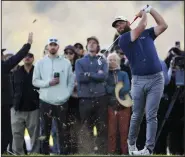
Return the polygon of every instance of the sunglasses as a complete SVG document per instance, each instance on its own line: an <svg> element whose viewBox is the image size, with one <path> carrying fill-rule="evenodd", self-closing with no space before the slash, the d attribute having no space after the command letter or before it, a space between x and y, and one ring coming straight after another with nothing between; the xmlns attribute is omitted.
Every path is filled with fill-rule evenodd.
<svg viewBox="0 0 185 157"><path fill-rule="evenodd" d="M26 56L24 57L26 58L33 58L33 55L28 55Z"/></svg>
<svg viewBox="0 0 185 157"><path fill-rule="evenodd" d="M50 42L57 42L59 40L55 39L49 39Z"/></svg>
<svg viewBox="0 0 185 157"><path fill-rule="evenodd" d="M57 44L55 43L51 43L48 45L53 46L51 45L57 46Z"/></svg>
<svg viewBox="0 0 185 157"><path fill-rule="evenodd" d="M124 53L120 53L120 55L124 55Z"/></svg>
<svg viewBox="0 0 185 157"><path fill-rule="evenodd" d="M76 49L84 49L80 46L75 46Z"/></svg>
<svg viewBox="0 0 185 157"><path fill-rule="evenodd" d="M75 53L71 51L65 51L65 54L67 55L70 54L68 55L73 55Z"/></svg>

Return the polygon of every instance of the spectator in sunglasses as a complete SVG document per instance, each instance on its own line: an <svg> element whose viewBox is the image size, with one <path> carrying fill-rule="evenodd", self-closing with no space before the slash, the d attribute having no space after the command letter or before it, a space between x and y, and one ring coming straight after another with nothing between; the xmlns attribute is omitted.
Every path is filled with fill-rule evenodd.
<svg viewBox="0 0 185 157"><path fill-rule="evenodd" d="M66 58L69 59L72 65L72 69L74 72L75 68L75 62L78 58L78 56L75 50L75 47L71 45L69 45L65 47L64 52Z"/></svg>
<svg viewBox="0 0 185 157"><path fill-rule="evenodd" d="M67 118L68 130L69 135L68 138L67 143L68 141L68 146L69 150L68 150L70 154L74 154L77 153L78 139L77 132L78 134L80 120L79 107L79 100L77 96L77 83L75 80L75 86L72 94L68 102L68 111ZM72 69L74 73L75 70L75 63L78 58L78 56L75 50L75 47L71 45L65 47L64 51L65 57L69 59L72 65Z"/></svg>
<svg viewBox="0 0 185 157"><path fill-rule="evenodd" d="M74 45L74 46L76 50L78 57L78 58L82 58L84 55L84 49L82 44L81 43L77 43L75 44Z"/></svg>
<svg viewBox="0 0 185 157"><path fill-rule="evenodd" d="M49 148L49 140L51 128L52 120L55 119L57 124L57 128L58 134L59 140L58 138L60 149L60 154L67 154L67 147L65 142L66 134L66 117L68 105L68 100L71 95L73 91L74 85L74 76L72 72L72 67L69 60L58 54L59 47L59 43L58 39L54 38L50 38L48 41L48 54L40 60L35 64L35 68L33 74L33 79L32 81L34 86L40 88L40 106L42 126L41 132L41 136L44 137L42 144L42 154L46 154L46 155L50 153Z"/></svg>
<svg viewBox="0 0 185 157"><path fill-rule="evenodd" d="M24 132L25 128L27 128L31 139L31 142L33 146L30 153L39 153L40 149L40 143L38 139L39 135L39 112L40 114L39 107L39 93L37 92L38 88L34 87L32 84L32 79L34 67L33 64L34 60L34 56L32 53L28 53L23 60L24 64L24 65L20 67L20 68L13 72L13 102L13 106L11 109L11 123L13 138L13 142L12 147L13 151L19 154L20 155L24 155L25 151L23 146L24 140Z"/></svg>

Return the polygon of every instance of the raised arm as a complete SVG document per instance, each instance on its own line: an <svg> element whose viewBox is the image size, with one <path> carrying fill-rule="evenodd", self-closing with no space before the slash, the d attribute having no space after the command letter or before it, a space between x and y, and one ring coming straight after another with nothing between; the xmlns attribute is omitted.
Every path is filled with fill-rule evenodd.
<svg viewBox="0 0 185 157"><path fill-rule="evenodd" d="M11 69L12 69L26 56L29 51L30 50L33 39L33 33L29 33L28 39L28 43L23 46L16 54L7 60L3 62L4 66L3 64L3 70L2 68L3 73L9 73Z"/></svg>
<svg viewBox="0 0 185 157"><path fill-rule="evenodd" d="M131 40L132 42L136 40L145 29L147 25L147 17L146 12L141 10L136 16L140 17L141 19L141 20L136 28L131 31Z"/></svg>
<svg viewBox="0 0 185 157"><path fill-rule="evenodd" d="M152 15L155 20L157 24L156 28L155 26L154 29L155 35L158 36L165 31L168 27L167 23L165 21L161 15L153 8L150 9L150 14Z"/></svg>

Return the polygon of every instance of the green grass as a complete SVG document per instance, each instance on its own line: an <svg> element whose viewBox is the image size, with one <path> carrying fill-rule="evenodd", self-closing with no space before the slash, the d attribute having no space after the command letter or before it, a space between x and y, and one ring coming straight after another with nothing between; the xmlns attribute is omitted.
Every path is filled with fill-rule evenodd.
<svg viewBox="0 0 185 157"><path fill-rule="evenodd" d="M81 154L67 155L48 155L36 154L32 154L30 155L18 155L21 156L122 156L123 157L123 155L102 155L94 154L90 154L84 155L86 154ZM155 154L152 156L179 156L177 155L167 155L159 154L155 155ZM5 154L2 156L11 156L6 154Z"/></svg>

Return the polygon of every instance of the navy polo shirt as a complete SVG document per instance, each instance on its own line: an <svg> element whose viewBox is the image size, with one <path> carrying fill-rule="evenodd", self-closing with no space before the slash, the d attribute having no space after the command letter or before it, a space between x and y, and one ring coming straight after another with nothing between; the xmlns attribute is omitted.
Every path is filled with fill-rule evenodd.
<svg viewBox="0 0 185 157"><path fill-rule="evenodd" d="M130 32L125 33L122 35L121 36L119 40L119 45L122 50L125 54L129 61L132 73L132 75L137 75L142 76L147 75L151 75L162 71L162 67L154 44L154 39L155 41L156 36L154 32L154 28L153 27L143 31L139 38L137 39L133 42L131 40L131 36Z"/></svg>

